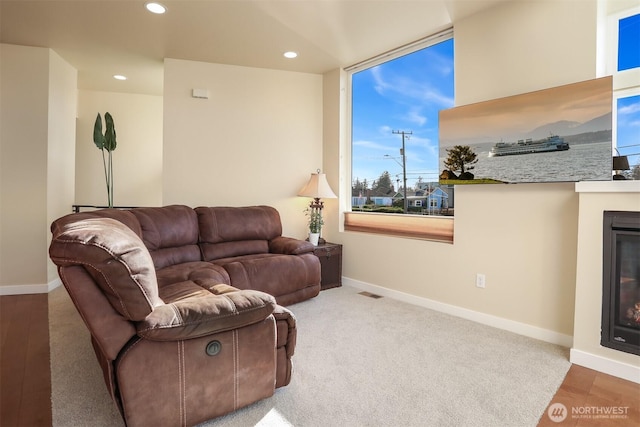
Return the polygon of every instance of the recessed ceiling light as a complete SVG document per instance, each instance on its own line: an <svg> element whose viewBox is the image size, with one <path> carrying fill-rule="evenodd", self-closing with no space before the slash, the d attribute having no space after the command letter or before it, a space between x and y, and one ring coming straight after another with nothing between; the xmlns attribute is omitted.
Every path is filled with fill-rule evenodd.
<svg viewBox="0 0 640 427"><path fill-rule="evenodd" d="M119 80L127 80L127 77L123 75L114 75L113 78Z"/></svg>
<svg viewBox="0 0 640 427"><path fill-rule="evenodd" d="M287 58L292 59L297 57L298 55L297 53L292 51L287 51L289 52L285 52L284 55Z"/></svg>
<svg viewBox="0 0 640 427"><path fill-rule="evenodd" d="M151 12L157 14L163 14L166 12L167 8L163 5L159 3L155 2L149 2L145 4L146 9Z"/></svg>

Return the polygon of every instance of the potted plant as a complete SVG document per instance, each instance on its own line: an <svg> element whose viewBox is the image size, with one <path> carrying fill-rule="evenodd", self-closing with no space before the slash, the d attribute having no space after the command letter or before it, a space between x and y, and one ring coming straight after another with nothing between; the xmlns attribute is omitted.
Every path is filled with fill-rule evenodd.
<svg viewBox="0 0 640 427"><path fill-rule="evenodd" d="M322 216L322 211L319 209L308 208L305 213L308 217L309 237L309 241L317 247L319 241L322 225L324 224Z"/></svg>
<svg viewBox="0 0 640 427"><path fill-rule="evenodd" d="M102 119L100 114L98 113L94 126L93 140L98 149L102 150L103 164L107 189L108 205L109 209L113 207L113 176L112 153L117 147L115 126L113 119L109 112L105 112L105 124L106 128L104 134L102 132ZM108 157L105 159L105 149L108 153Z"/></svg>

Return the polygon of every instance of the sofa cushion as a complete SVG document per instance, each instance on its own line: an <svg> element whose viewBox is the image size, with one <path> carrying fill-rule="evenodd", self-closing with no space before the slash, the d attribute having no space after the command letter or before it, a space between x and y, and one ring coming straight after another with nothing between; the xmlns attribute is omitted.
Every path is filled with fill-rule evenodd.
<svg viewBox="0 0 640 427"><path fill-rule="evenodd" d="M296 292L307 287L319 287L320 269L320 262L314 254L304 254L297 256L273 254L258 254L212 261L225 268L229 275L231 285L240 289L258 289L276 297L281 305L279 297Z"/></svg>
<svg viewBox="0 0 640 427"><path fill-rule="evenodd" d="M205 243L201 243L203 257L205 261L211 261L226 258L237 257L246 255L263 254L269 254L269 245L267 240L245 240L243 241L236 241L224 242L213 244Z"/></svg>
<svg viewBox="0 0 640 427"><path fill-rule="evenodd" d="M138 219L142 232L142 240L149 250L156 269L160 269L172 265L188 262L202 260L198 243L198 222L196 214L190 207L181 205L172 205L163 207L137 208L130 210Z"/></svg>
<svg viewBox="0 0 640 427"><path fill-rule="evenodd" d="M207 280L213 283L218 284L222 283L231 284L229 276L225 269L221 266L207 262L201 261L189 262L170 266L157 270L156 273L161 298L166 302L162 292L165 287L179 282L190 281Z"/></svg>
<svg viewBox="0 0 640 427"><path fill-rule="evenodd" d="M260 291L246 290L240 291L230 286L223 284L211 286L207 291L201 289L194 289L190 295L185 295L184 290L190 286L184 283L177 287L181 289L180 296L175 301L155 308L153 312L144 320L137 324L138 335L146 339L161 341L171 341L195 338L239 328L262 321L272 313L276 306L274 297Z"/></svg>
<svg viewBox="0 0 640 427"><path fill-rule="evenodd" d="M159 297L155 269L150 254L139 237L128 227L119 221L109 218L89 218L75 222L70 222L60 227L53 236L49 251L52 261L59 266L82 265L99 285L114 309L130 320L139 321L145 319L154 309L164 303Z"/></svg>
<svg viewBox="0 0 640 427"><path fill-rule="evenodd" d="M269 241L282 234L282 227L278 210L268 206L252 206L250 207L199 207L194 210L197 214L200 233L200 243L202 250L203 260L208 261L228 257L259 253L265 253L269 251Z"/></svg>

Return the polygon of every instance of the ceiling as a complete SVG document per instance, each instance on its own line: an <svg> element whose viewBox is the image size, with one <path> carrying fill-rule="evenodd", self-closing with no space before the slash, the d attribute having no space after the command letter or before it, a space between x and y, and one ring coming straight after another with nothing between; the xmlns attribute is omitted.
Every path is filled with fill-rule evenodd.
<svg viewBox="0 0 640 427"><path fill-rule="evenodd" d="M78 85L80 89L151 94L161 95L163 88L163 58L171 58L311 73L321 73L350 65L427 36L448 27L451 23L508 0L172 0L159 0L169 9L165 15L153 15L144 8L145 0L86 0L64 1L0 0L0 39L2 43L51 48L78 70ZM284 58L283 53L290 50L298 52L299 56L293 60ZM125 82L113 79L114 74L125 74L128 78Z"/></svg>

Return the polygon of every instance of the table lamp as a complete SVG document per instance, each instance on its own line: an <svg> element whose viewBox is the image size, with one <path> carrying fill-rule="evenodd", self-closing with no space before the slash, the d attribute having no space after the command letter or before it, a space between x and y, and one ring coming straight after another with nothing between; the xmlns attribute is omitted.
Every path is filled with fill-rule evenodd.
<svg viewBox="0 0 640 427"><path fill-rule="evenodd" d="M317 226L317 231L319 234L323 223L322 218L323 201L320 200L323 198L337 198L337 197L329 185L326 178L326 174L320 172L319 168L316 173L312 173L310 178L306 185L299 191L298 196L305 197L310 197L313 199L310 203L308 210L308 214L311 220L309 224ZM318 243L325 243L324 239L320 238L319 239ZM311 227L309 232L315 232ZM313 222L316 224L311 224Z"/></svg>

